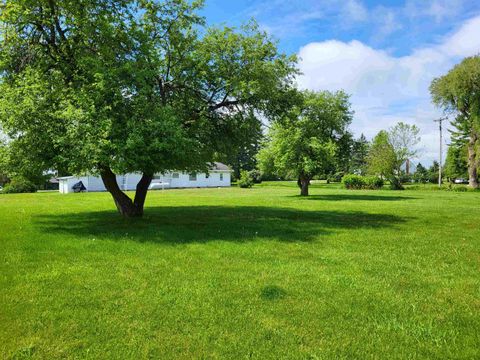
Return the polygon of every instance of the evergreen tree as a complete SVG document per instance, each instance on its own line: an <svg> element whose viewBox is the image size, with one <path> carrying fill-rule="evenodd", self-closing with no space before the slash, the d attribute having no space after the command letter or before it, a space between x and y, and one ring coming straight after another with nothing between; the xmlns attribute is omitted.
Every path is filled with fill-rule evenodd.
<svg viewBox="0 0 480 360"><path fill-rule="evenodd" d="M453 141L448 148L444 169L446 177L451 181L455 180L457 178L468 178L467 148L467 144L462 141Z"/></svg>
<svg viewBox="0 0 480 360"><path fill-rule="evenodd" d="M352 158L350 172L362 175L365 175L367 171L367 163L368 153L370 145L363 132L360 137L354 141L352 149Z"/></svg>
<svg viewBox="0 0 480 360"><path fill-rule="evenodd" d="M413 176L413 179L416 181L414 182L425 183L427 182L429 178L428 174L428 170L420 163L417 164L416 170Z"/></svg>
<svg viewBox="0 0 480 360"><path fill-rule="evenodd" d="M439 162L437 161L433 161L433 163L428 170L428 181L432 183L436 183L438 182L439 172Z"/></svg>
<svg viewBox="0 0 480 360"><path fill-rule="evenodd" d="M353 135L347 131L339 137L337 143L337 147L335 159L335 172L340 173L346 174L351 172L354 142Z"/></svg>

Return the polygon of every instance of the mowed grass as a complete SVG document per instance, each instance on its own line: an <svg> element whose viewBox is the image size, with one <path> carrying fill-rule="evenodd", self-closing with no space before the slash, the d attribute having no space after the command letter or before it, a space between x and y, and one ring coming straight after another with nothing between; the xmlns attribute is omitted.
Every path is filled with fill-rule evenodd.
<svg viewBox="0 0 480 360"><path fill-rule="evenodd" d="M108 193L0 195L0 358L183 359L245 358L266 359L480 359L480 193L460 193L441 191L346 191L334 185L312 186L310 198L300 198L294 183L276 183L245 189L193 189L150 192L144 219L124 220L118 216Z"/></svg>

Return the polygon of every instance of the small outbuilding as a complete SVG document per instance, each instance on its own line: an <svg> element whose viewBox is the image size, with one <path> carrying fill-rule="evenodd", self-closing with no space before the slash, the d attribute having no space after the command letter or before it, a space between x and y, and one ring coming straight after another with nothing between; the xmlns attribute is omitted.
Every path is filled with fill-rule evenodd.
<svg viewBox="0 0 480 360"><path fill-rule="evenodd" d="M225 187L231 186L231 170L224 164L215 161L208 173L188 173L177 171L170 171L163 174L156 174L153 179L149 189L187 188ZM88 175L83 176L71 176L59 177L59 193L74 193L74 186L81 182L85 188L87 192L98 192L107 191L100 176ZM116 176L119 188L125 191L134 191L141 178L141 174L133 173Z"/></svg>

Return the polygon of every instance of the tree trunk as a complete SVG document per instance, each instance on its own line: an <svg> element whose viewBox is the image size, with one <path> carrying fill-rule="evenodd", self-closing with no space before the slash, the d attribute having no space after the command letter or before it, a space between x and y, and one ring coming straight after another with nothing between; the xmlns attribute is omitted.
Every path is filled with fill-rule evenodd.
<svg viewBox="0 0 480 360"><path fill-rule="evenodd" d="M116 180L116 175L112 172L110 168L106 167L101 169L100 175L107 191L109 191L113 198L116 206L120 214L125 217L139 217L143 216L144 209L144 205L149 186L153 177L152 175L143 174L141 179L136 187L136 191L134 201L120 189Z"/></svg>
<svg viewBox="0 0 480 360"><path fill-rule="evenodd" d="M135 216L141 216L143 215L144 205L146 198L148 190L148 188L153 178L153 175L151 175L143 174L141 179L138 183L136 187L136 191L135 196L133 203L134 205L137 210L137 215Z"/></svg>
<svg viewBox="0 0 480 360"><path fill-rule="evenodd" d="M301 190L300 195L303 196L308 196L309 194L309 185L310 181L307 177L303 176L300 176L298 179L297 183L299 186Z"/></svg>
<svg viewBox="0 0 480 360"><path fill-rule="evenodd" d="M476 153L475 148L478 137L476 133L472 132L470 135L468 146L468 162L469 184L470 187L476 189L479 187L477 176L478 175L477 170L478 165L476 157Z"/></svg>

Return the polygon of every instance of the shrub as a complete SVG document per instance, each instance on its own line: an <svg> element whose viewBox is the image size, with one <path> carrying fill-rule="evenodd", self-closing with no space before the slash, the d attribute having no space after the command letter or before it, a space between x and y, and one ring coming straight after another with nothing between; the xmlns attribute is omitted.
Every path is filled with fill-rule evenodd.
<svg viewBox="0 0 480 360"><path fill-rule="evenodd" d="M348 189L370 189L374 190L382 188L384 184L384 180L377 176L364 176L352 174L343 176L342 181L343 185Z"/></svg>
<svg viewBox="0 0 480 360"><path fill-rule="evenodd" d="M242 170L240 174L240 178L237 183L238 183L239 187L244 188L251 188L253 185L253 180L247 170Z"/></svg>
<svg viewBox="0 0 480 360"><path fill-rule="evenodd" d="M465 186L461 185L454 185L450 183L449 183L446 189L449 191L458 192L466 192L470 190Z"/></svg>
<svg viewBox="0 0 480 360"><path fill-rule="evenodd" d="M21 178L13 178L10 183L9 183L4 187L2 192L5 193L32 193L37 191L37 187L31 182L25 179Z"/></svg>
<svg viewBox="0 0 480 360"><path fill-rule="evenodd" d="M393 190L404 190L404 188L400 179L401 178L395 177L397 176L393 176L389 178L390 182L390 189Z"/></svg>
<svg viewBox="0 0 480 360"><path fill-rule="evenodd" d="M261 170L254 169L249 172L249 175L253 182L257 184L261 183L262 181L262 175L260 171Z"/></svg>
<svg viewBox="0 0 480 360"><path fill-rule="evenodd" d="M413 177L412 175L402 174L399 176L399 180L402 184L411 183L413 179Z"/></svg>
<svg viewBox="0 0 480 360"><path fill-rule="evenodd" d="M366 189L370 189L374 190L379 189L383 187L384 183L383 179L377 176L367 176L363 178L364 182L364 188Z"/></svg>
<svg viewBox="0 0 480 360"><path fill-rule="evenodd" d="M334 174L330 174L327 178L327 183L336 182L341 182L345 174L343 173L345 172L338 172Z"/></svg>
<svg viewBox="0 0 480 360"><path fill-rule="evenodd" d="M342 183L346 189L360 189L364 188L365 184L365 180L362 176L353 174L348 174L350 175L345 175L342 179Z"/></svg>

